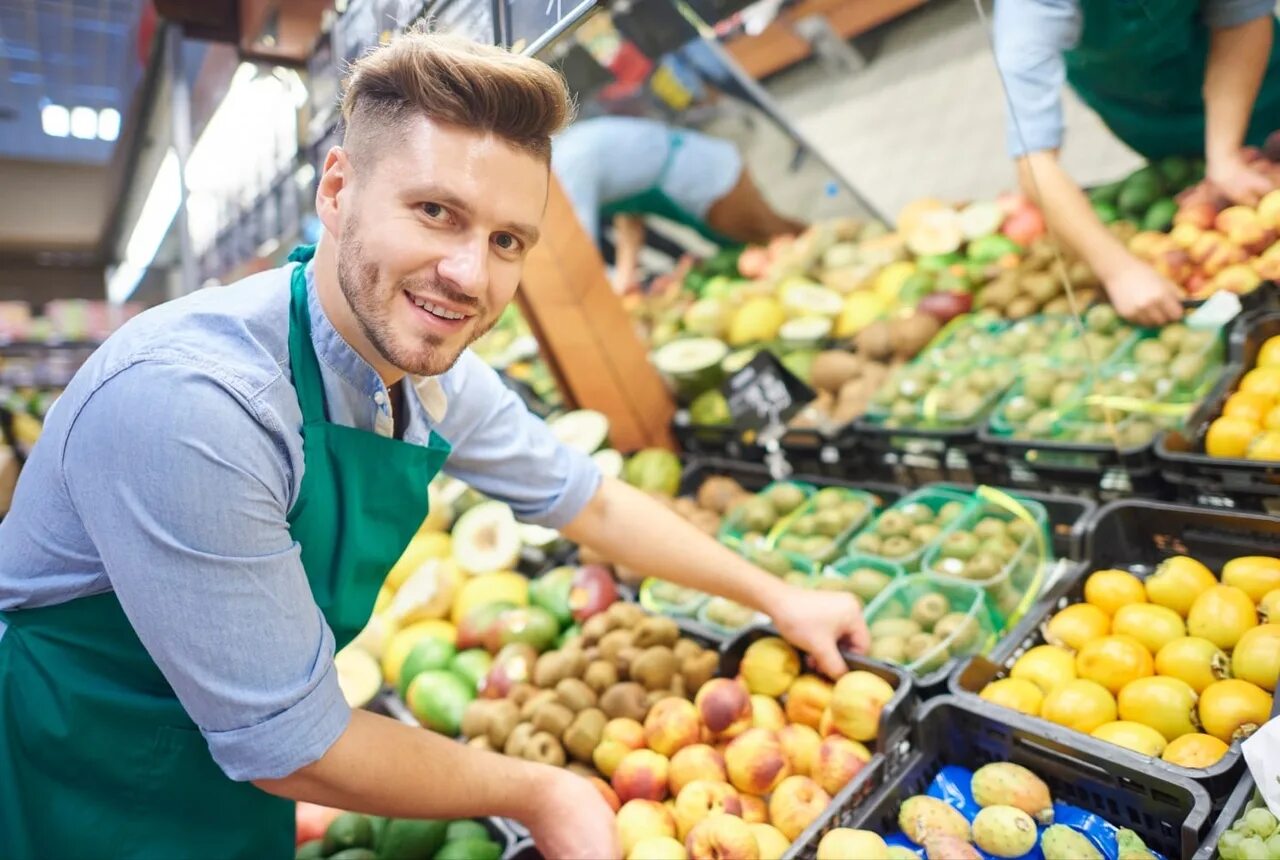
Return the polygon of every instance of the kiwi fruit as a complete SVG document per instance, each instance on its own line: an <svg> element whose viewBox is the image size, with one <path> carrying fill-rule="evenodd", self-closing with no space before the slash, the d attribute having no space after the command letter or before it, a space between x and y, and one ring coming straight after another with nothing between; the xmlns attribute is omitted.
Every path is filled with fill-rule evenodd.
<svg viewBox="0 0 1280 860"><path fill-rule="evenodd" d="M852 548L859 552L875 555L882 554L882 538L873 532L868 531L858 535L852 543Z"/></svg>
<svg viewBox="0 0 1280 860"><path fill-rule="evenodd" d="M974 526L972 532L981 540L986 540L991 538L1003 536L1005 533L1005 526L1004 522L994 517L985 517Z"/></svg>
<svg viewBox="0 0 1280 860"><path fill-rule="evenodd" d="M679 674L675 674L672 680L670 688L670 692L674 695L681 698L690 698L684 680L683 676Z"/></svg>
<svg viewBox="0 0 1280 860"><path fill-rule="evenodd" d="M906 536L912 527L918 523L900 511L890 510L881 515L875 526L875 530L878 535L886 539L898 536Z"/></svg>
<svg viewBox="0 0 1280 860"><path fill-rule="evenodd" d="M534 684L538 687L544 689L553 688L561 680L570 676L572 667L572 661L569 655L560 651L550 651L538 657L534 667L532 678Z"/></svg>
<svg viewBox="0 0 1280 860"><path fill-rule="evenodd" d="M472 700L465 709L459 726L464 737L471 738L485 734L488 730L493 714L493 700Z"/></svg>
<svg viewBox="0 0 1280 860"><path fill-rule="evenodd" d="M859 597L864 603L868 603L892 582L892 577L876 569L863 567L855 570L850 574L848 581L851 591Z"/></svg>
<svg viewBox="0 0 1280 860"><path fill-rule="evenodd" d="M909 536L912 541L919 545L925 545L933 542L941 534L941 527L932 523L916 525L911 531Z"/></svg>
<svg viewBox="0 0 1280 860"><path fill-rule="evenodd" d="M623 602L615 602L604 613L612 629L623 629L632 630L649 617L641 606L635 603Z"/></svg>
<svg viewBox="0 0 1280 860"><path fill-rule="evenodd" d="M919 671L930 671L941 667L950 657L948 649L941 644L941 640L932 634L920 633L908 638L905 645L905 655L908 662L915 663L922 661L915 668Z"/></svg>
<svg viewBox="0 0 1280 860"><path fill-rule="evenodd" d="M607 718L603 712L595 708L588 708L578 714L562 736L562 741L569 754L579 761L591 763L593 750L599 743Z"/></svg>
<svg viewBox="0 0 1280 860"><path fill-rule="evenodd" d="M520 709L520 719L523 721L530 721L534 712L543 704L557 701L557 697L554 690L541 690L529 699Z"/></svg>
<svg viewBox="0 0 1280 860"><path fill-rule="evenodd" d="M930 630L943 617L950 611L950 604L946 597L938 593L931 593L920 596L913 603L910 614L911 620L915 621L923 630Z"/></svg>
<svg viewBox="0 0 1280 860"><path fill-rule="evenodd" d="M898 558L912 554L916 550L917 545L911 538L903 536L896 536L885 539L881 545L880 552L881 555L888 558Z"/></svg>
<svg viewBox="0 0 1280 860"><path fill-rule="evenodd" d="M678 626L674 620L664 617L650 616L644 618L635 629L634 643L635 647L645 649L657 646L663 646L670 647L674 646L679 638L680 631Z"/></svg>
<svg viewBox="0 0 1280 860"><path fill-rule="evenodd" d="M982 552L965 562L963 576L971 580L981 581L990 579L998 575L1004 567L1002 563L988 553Z"/></svg>
<svg viewBox="0 0 1280 860"><path fill-rule="evenodd" d="M557 767L565 766L566 758L564 749L557 737L548 732L542 731L534 734L524 746L522 757L528 760Z"/></svg>
<svg viewBox="0 0 1280 860"><path fill-rule="evenodd" d="M597 703L597 693L582 680L577 678L567 678L560 681L555 688L559 701L575 713L588 708L593 708Z"/></svg>
<svg viewBox="0 0 1280 860"><path fill-rule="evenodd" d="M593 645L600 641L611 629L606 615L598 614L586 620L582 626L582 641L588 646Z"/></svg>
<svg viewBox="0 0 1280 860"><path fill-rule="evenodd" d="M643 651L635 659L630 668L630 678L639 683L649 690L665 690L669 688L678 667L678 663L672 650L664 646L654 646Z"/></svg>
<svg viewBox="0 0 1280 860"><path fill-rule="evenodd" d="M583 649L571 649L568 653L570 663L569 670L567 677L576 678L581 678L585 672L586 668L592 660Z"/></svg>
<svg viewBox="0 0 1280 860"><path fill-rule="evenodd" d="M934 512L927 505L917 502L913 502L901 507L897 512L906 516L916 525L932 523L934 519Z"/></svg>
<svg viewBox="0 0 1280 860"><path fill-rule="evenodd" d="M696 691L714 676L719 664L719 656L715 651L705 650L699 654L689 657L682 661L680 670L687 690Z"/></svg>
<svg viewBox="0 0 1280 860"><path fill-rule="evenodd" d="M671 694L669 690L653 690L648 692L645 699L646 711L650 709L660 701L664 699L671 698Z"/></svg>
<svg viewBox="0 0 1280 860"><path fill-rule="evenodd" d="M531 698L538 692L538 688L527 682L519 682L511 687L506 698L520 708Z"/></svg>
<svg viewBox="0 0 1280 860"><path fill-rule="evenodd" d="M494 747L488 737L484 735L471 738L467 742L467 746L477 749L487 751L496 751L500 747Z"/></svg>
<svg viewBox="0 0 1280 860"><path fill-rule="evenodd" d="M870 627L870 633L873 639L889 636L897 636L904 639L921 632L921 625L916 620L901 618L883 618L873 623Z"/></svg>
<svg viewBox="0 0 1280 860"><path fill-rule="evenodd" d="M702 646L692 640L685 638L680 638L675 643L673 647L673 651L676 657L682 662L687 658L699 654L704 650Z"/></svg>
<svg viewBox="0 0 1280 860"><path fill-rule="evenodd" d="M1020 544L1035 534L1036 527L1021 519L1010 520L1006 527L1006 530L1010 538L1018 542Z"/></svg>
<svg viewBox="0 0 1280 860"><path fill-rule="evenodd" d="M615 658L614 662L620 676L630 678L631 676L631 667L636 658L642 653L641 650L632 646L628 646L620 651Z"/></svg>
<svg viewBox="0 0 1280 860"><path fill-rule="evenodd" d="M946 503L939 509L935 517L935 523L941 527L945 527L962 514L965 512L965 503L957 500L953 500Z"/></svg>
<svg viewBox="0 0 1280 860"><path fill-rule="evenodd" d="M978 638L981 632L978 622L966 613L960 612L952 612L940 619L933 629L933 634L943 641L951 639L949 649L952 653L960 654L969 653L978 643Z"/></svg>
<svg viewBox="0 0 1280 860"><path fill-rule="evenodd" d="M521 722L510 732L502 749L506 756L522 757L525 746L536 731L530 722Z"/></svg>
<svg viewBox="0 0 1280 860"><path fill-rule="evenodd" d="M566 706L557 701L543 702L533 712L531 722L538 731L547 732L558 737L567 729L574 719L574 713Z"/></svg>
<svg viewBox="0 0 1280 860"><path fill-rule="evenodd" d="M902 663L905 658L905 647L906 639L898 635L886 635L873 638L868 656L875 659L893 663Z"/></svg>
<svg viewBox="0 0 1280 860"><path fill-rule="evenodd" d="M611 686L600 696L599 707L609 719L629 718L641 723L649 710L645 704L647 692L640 684L632 682L623 682Z"/></svg>
<svg viewBox="0 0 1280 860"><path fill-rule="evenodd" d="M624 648L634 647L634 633L629 630L618 629L611 631L602 638L599 645L601 658L616 663L618 655Z"/></svg>
<svg viewBox="0 0 1280 860"><path fill-rule="evenodd" d="M501 749L509 736L520 721L519 710L515 704L508 700L496 700L489 713L486 735L490 743L494 749Z"/></svg>
<svg viewBox="0 0 1280 860"><path fill-rule="evenodd" d="M980 552L988 553L1003 563L1010 561L1018 551L1019 544L1004 534L984 540L981 545Z"/></svg>
<svg viewBox="0 0 1280 860"><path fill-rule="evenodd" d="M619 681L619 677L616 666L611 662L603 660L595 660L588 665L583 675L583 681L597 696Z"/></svg>

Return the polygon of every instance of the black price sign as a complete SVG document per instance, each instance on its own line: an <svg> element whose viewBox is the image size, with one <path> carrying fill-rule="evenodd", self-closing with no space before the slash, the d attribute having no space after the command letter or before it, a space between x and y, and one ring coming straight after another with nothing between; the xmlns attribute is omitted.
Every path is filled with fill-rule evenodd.
<svg viewBox="0 0 1280 860"><path fill-rule="evenodd" d="M728 378L722 388L735 426L740 430L762 430L775 423L784 423L815 397L814 392L784 366L774 354L762 349L744 368Z"/></svg>

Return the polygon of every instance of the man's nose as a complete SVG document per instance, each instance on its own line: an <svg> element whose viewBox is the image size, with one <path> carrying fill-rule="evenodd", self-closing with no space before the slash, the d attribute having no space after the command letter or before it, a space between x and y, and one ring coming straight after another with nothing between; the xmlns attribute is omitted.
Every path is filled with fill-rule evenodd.
<svg viewBox="0 0 1280 860"><path fill-rule="evenodd" d="M489 250L487 237L482 239L468 237L456 243L438 264L438 271L440 276L453 284L459 291L476 298L482 297L488 281Z"/></svg>

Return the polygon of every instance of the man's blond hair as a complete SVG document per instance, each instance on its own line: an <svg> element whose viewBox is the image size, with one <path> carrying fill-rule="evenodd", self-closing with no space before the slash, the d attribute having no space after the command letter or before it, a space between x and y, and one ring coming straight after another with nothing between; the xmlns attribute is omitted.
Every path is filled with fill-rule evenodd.
<svg viewBox="0 0 1280 860"><path fill-rule="evenodd" d="M393 145L398 135L386 135L415 116L424 116L431 121L495 135L549 164L552 137L570 121L573 111L569 93L561 75L539 60L514 54L504 49L473 42L460 37L411 29L353 62L346 80L341 110L347 127L344 145L355 157L376 156L380 146Z"/></svg>

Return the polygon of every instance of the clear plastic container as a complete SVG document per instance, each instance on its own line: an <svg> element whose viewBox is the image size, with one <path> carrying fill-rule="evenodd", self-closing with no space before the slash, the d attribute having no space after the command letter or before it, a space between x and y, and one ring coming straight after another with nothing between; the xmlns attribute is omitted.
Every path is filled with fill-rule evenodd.
<svg viewBox="0 0 1280 860"><path fill-rule="evenodd" d="M768 622L768 616L723 597L715 596L707 600L697 611L695 617L698 622L714 632L722 634L734 634L747 627Z"/></svg>
<svg viewBox="0 0 1280 860"><path fill-rule="evenodd" d="M978 584L924 573L899 577L866 608L866 619L873 632L871 657L900 665L915 673L926 675L942 669L952 658L987 653L995 643L998 631L983 590ZM875 632L879 622L899 629L881 636ZM932 636L933 642L911 638L925 634ZM905 641L889 641L889 637L901 636Z"/></svg>
<svg viewBox="0 0 1280 860"><path fill-rule="evenodd" d="M969 508L977 504L972 495L955 491L927 487L912 492L881 513L851 541L849 547L850 557L877 560L894 564L909 572L918 571L926 551L941 539L950 523L964 515ZM901 553L886 551L885 544L893 537L903 537L911 543L909 550L900 542L894 545L907 550ZM886 522L886 515L907 516L912 523L907 525L904 531L902 522ZM948 505L949 519L939 525L936 517ZM936 529L914 534L915 528L922 525L935 525Z"/></svg>
<svg viewBox="0 0 1280 860"><path fill-rule="evenodd" d="M901 368L882 387L879 402L873 400L864 419L888 428L948 429L967 426L978 422L995 404L1018 375L1017 362L996 358L979 358L949 367L938 367L923 358ZM890 405L883 405L886 398Z"/></svg>
<svg viewBox="0 0 1280 860"><path fill-rule="evenodd" d="M678 618L694 618L698 612L709 599L711 595L692 589L684 588L662 580L651 578L642 581L638 594L639 603L648 611Z"/></svg>
<svg viewBox="0 0 1280 860"><path fill-rule="evenodd" d="M945 328L931 341L920 355L920 360L940 367L946 367L969 362L975 355L990 355L1002 335L1012 326L1004 319L992 320L982 316L970 314L959 318Z"/></svg>
<svg viewBox="0 0 1280 860"><path fill-rule="evenodd" d="M814 493L794 516L784 518L767 536L766 547L806 558L818 564L824 564L839 557L850 539L864 526L877 509L876 498L867 492L844 487L824 487Z"/></svg>
<svg viewBox="0 0 1280 860"><path fill-rule="evenodd" d="M818 489L814 486L805 482L791 481L774 481L757 493L753 499L737 506L725 517L717 536L721 543L736 549L757 544L766 545L767 535L801 512L810 498ZM789 487L797 489L801 497L799 503L785 513L781 513L769 500L772 494L776 493L780 487ZM752 507L759 502L771 505L770 514L772 518L767 524L762 519L752 524L751 519L754 515ZM751 528L754 524L762 528Z"/></svg>
<svg viewBox="0 0 1280 860"><path fill-rule="evenodd" d="M1203 397L1219 377L1225 358L1225 343L1220 331L1193 330L1182 324L1175 323L1160 329L1141 329L1112 360L1109 365L1134 367L1139 370L1145 367L1160 371L1159 382L1153 385L1157 397Z"/></svg>
<svg viewBox="0 0 1280 860"><path fill-rule="evenodd" d="M868 606L895 581L907 574L902 565L878 557L856 554L843 558L832 565L827 566L816 576L812 587L822 588L818 581L823 580L839 582L839 586L827 586L835 590L844 590L855 594Z"/></svg>
<svg viewBox="0 0 1280 860"><path fill-rule="evenodd" d="M1038 596L1047 567L1053 560L1052 543L1048 535L1049 519L1044 506L1033 500L1002 493L998 496L991 497L1002 499L1004 504L975 496L971 505L948 526L944 535L927 550L922 561L922 570L937 576L980 586L985 592L995 628L1002 629L1016 622L1030 607Z"/></svg>

